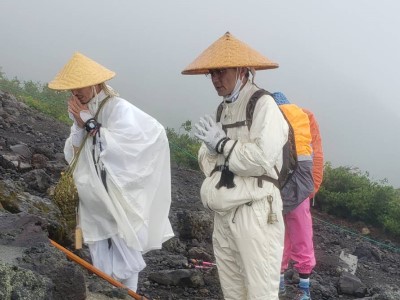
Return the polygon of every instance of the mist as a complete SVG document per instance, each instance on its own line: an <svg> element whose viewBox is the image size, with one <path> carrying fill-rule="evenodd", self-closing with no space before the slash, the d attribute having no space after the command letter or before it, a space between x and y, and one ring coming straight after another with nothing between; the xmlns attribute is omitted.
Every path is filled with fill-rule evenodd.
<svg viewBox="0 0 400 300"><path fill-rule="evenodd" d="M168 1L88 0L84 1L24 0L1 0L0 5L0 21L1 31L0 66L7 77L48 83L77 50L117 73L110 83L123 97L161 122L166 127L177 128L188 119L195 123L202 115L213 113L220 101L209 79L204 76L182 76L181 71L212 43L227 31L281 66L277 69L257 72L255 80L257 85L272 92L281 91L294 103L313 111L320 125L326 161L330 161L335 166L352 166L369 173L372 180L387 179L389 184L400 189L399 162L400 144L400 103L397 89L400 61L399 17L400 3L394 0L373 1L369 0L338 1L328 0L324 1L308 0L299 2L255 0L246 1L212 0L195 1L173 0Z"/></svg>

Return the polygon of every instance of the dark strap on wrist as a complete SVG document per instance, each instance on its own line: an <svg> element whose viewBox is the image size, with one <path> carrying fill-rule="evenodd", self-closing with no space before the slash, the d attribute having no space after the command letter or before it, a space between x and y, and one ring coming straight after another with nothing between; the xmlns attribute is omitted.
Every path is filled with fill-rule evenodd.
<svg viewBox="0 0 400 300"><path fill-rule="evenodd" d="M218 150L220 145L226 138L227 137L224 137L220 139L217 143L215 147L216 152L219 154L220 154L223 153Z"/></svg>
<svg viewBox="0 0 400 300"><path fill-rule="evenodd" d="M222 154L224 152L224 148L226 144L230 139L231 138L226 138L221 144L221 148L220 153Z"/></svg>

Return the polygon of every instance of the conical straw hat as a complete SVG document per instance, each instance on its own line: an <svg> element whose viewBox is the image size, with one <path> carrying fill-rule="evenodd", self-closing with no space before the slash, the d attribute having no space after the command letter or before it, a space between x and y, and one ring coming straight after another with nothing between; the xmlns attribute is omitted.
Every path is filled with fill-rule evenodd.
<svg viewBox="0 0 400 300"><path fill-rule="evenodd" d="M185 75L206 74L211 69L242 67L250 67L256 70L261 70L277 68L280 66L277 63L273 62L233 36L228 32L227 32L204 51L189 65L181 73Z"/></svg>
<svg viewBox="0 0 400 300"><path fill-rule="evenodd" d="M95 85L107 81L115 76L115 72L108 69L89 58L78 52L75 52L73 56L70 60L56 76L48 85L49 89L60 90L68 90L81 88Z"/></svg>

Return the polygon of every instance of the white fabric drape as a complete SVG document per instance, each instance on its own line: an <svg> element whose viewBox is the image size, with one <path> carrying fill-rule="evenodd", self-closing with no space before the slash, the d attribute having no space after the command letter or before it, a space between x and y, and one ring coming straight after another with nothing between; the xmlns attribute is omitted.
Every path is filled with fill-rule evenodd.
<svg viewBox="0 0 400 300"><path fill-rule="evenodd" d="M116 97L111 97L101 110L97 118L98 122L102 124L95 148L95 158L99 158L98 167L104 166L107 176L107 191L97 173L92 154L93 144L93 138L89 137L84 146L74 173L74 177L80 198L79 215L85 243L89 243L106 239L112 236L117 235L123 239L128 246L136 250L145 252L154 249L160 249L162 243L174 235L168 217L171 200L171 183L169 146L165 131L162 125L153 118L122 98ZM71 161L74 153L70 137L66 142L64 152L67 161ZM137 233L143 226L148 229L148 235L144 242L138 238ZM91 101L88 108L94 116L96 101ZM107 96L101 91L98 96L99 103ZM99 146L101 141L102 152Z"/></svg>

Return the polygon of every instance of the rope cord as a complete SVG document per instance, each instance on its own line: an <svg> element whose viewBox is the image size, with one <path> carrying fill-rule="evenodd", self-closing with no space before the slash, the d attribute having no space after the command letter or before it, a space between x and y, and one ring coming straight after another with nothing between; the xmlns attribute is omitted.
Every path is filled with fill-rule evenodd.
<svg viewBox="0 0 400 300"><path fill-rule="evenodd" d="M379 241L372 239L368 237L363 236L356 232L354 232L348 229L328 222L313 216L312 218L324 224L339 230L353 235L368 241L372 243L376 244L381 247L390 249L391 250L395 252L399 252L400 254L400 248L394 246L388 245Z"/></svg>
<svg viewBox="0 0 400 300"><path fill-rule="evenodd" d="M187 150L180 147L176 145L169 141L169 144L173 147L178 149L182 152L186 154L190 157L194 159L197 163L197 157L194 156L189 152Z"/></svg>

